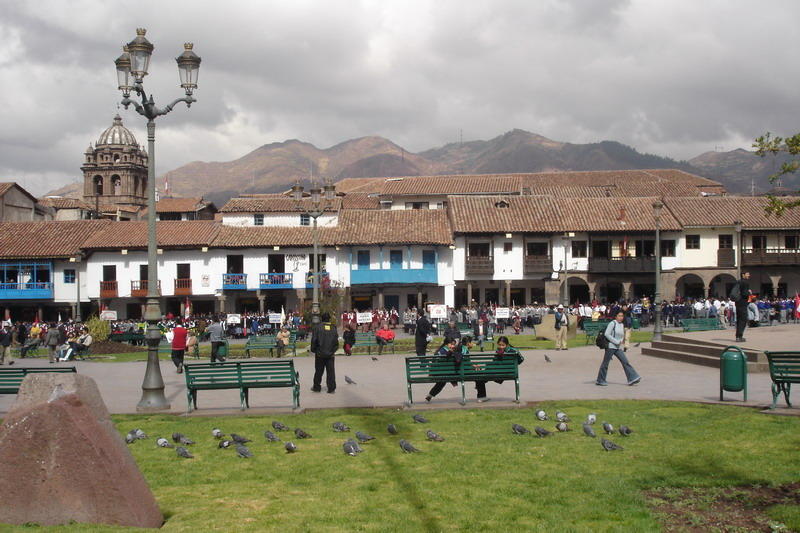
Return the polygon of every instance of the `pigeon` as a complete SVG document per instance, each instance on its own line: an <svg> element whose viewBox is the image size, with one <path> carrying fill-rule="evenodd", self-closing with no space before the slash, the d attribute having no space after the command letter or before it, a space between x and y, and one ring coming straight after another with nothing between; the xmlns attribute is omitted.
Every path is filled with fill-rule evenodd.
<svg viewBox="0 0 800 533"><path fill-rule="evenodd" d="M545 411L543 410L536 410L536 418L542 421L548 420L549 418Z"/></svg>
<svg viewBox="0 0 800 533"><path fill-rule="evenodd" d="M583 426L583 431L586 436L592 437L596 437L595 431L593 429L589 423L584 423Z"/></svg>
<svg viewBox="0 0 800 533"><path fill-rule="evenodd" d="M560 432L565 432L570 431L570 430L566 422L560 421L562 422L558 422L555 426L556 430Z"/></svg>
<svg viewBox="0 0 800 533"><path fill-rule="evenodd" d="M427 430L426 435L428 440L433 441L439 442L443 442L445 439L435 432L431 430Z"/></svg>
<svg viewBox="0 0 800 533"><path fill-rule="evenodd" d="M548 355L546 354L544 354L544 358L547 363L552 363L552 361Z"/></svg>
<svg viewBox="0 0 800 533"><path fill-rule="evenodd" d="M396 435L398 434L398 431L395 425L390 423L387 427L387 431L391 434Z"/></svg>
<svg viewBox="0 0 800 533"><path fill-rule="evenodd" d="M220 439L225 436L220 429L216 428L215 428L211 430L212 436L217 439Z"/></svg>
<svg viewBox="0 0 800 533"><path fill-rule="evenodd" d="M188 445L192 445L196 443L187 437L183 436L181 436L179 440L180 444L184 445L184 446Z"/></svg>
<svg viewBox="0 0 800 533"><path fill-rule="evenodd" d="M610 435L614 433L614 430L613 425L609 424L611 423L603 422L602 426L605 432Z"/></svg>
<svg viewBox="0 0 800 533"><path fill-rule="evenodd" d="M243 458L251 458L254 456L250 450L244 445L239 443L236 447L237 455L238 457Z"/></svg>
<svg viewBox="0 0 800 533"><path fill-rule="evenodd" d="M416 449L411 443L403 439L399 440L399 444L404 453L413 453L420 452L420 450Z"/></svg>
<svg viewBox="0 0 800 533"><path fill-rule="evenodd" d="M591 413L587 415L587 418L586 423L594 425L596 421L596 414L592 413Z"/></svg>
<svg viewBox="0 0 800 533"><path fill-rule="evenodd" d="M221 449L229 448L233 443L234 445L233 441L225 439L226 440L221 440L218 445Z"/></svg>
<svg viewBox="0 0 800 533"><path fill-rule="evenodd" d="M281 440L279 437L272 432L268 430L264 432L264 435L267 441L272 442L280 442Z"/></svg>
<svg viewBox="0 0 800 533"><path fill-rule="evenodd" d="M144 432L144 431L138 428L131 431L133 432L136 438L141 440L143 439L147 439L148 437Z"/></svg>
<svg viewBox="0 0 800 533"><path fill-rule="evenodd" d="M356 452L356 453L360 453L364 451L364 450L355 439L350 438L347 442L351 444Z"/></svg>
<svg viewBox="0 0 800 533"><path fill-rule="evenodd" d="M162 437L162 438L157 439L156 443L158 447L167 448L172 448L173 446L167 439Z"/></svg>
<svg viewBox="0 0 800 533"><path fill-rule="evenodd" d="M295 428L294 432L297 438L302 439L311 438L311 435L307 433L303 430L300 428Z"/></svg>
<svg viewBox="0 0 800 533"><path fill-rule="evenodd" d="M623 436L629 436L632 434L632 430L627 426L623 425L620 425L619 429L619 433Z"/></svg>
<svg viewBox="0 0 800 533"><path fill-rule="evenodd" d="M534 429L535 433L541 438L543 438L548 436L552 434L551 432L537 425Z"/></svg>
<svg viewBox="0 0 800 533"><path fill-rule="evenodd" d="M639 347L641 343L637 343L633 346L635 347Z"/></svg>
<svg viewBox="0 0 800 533"><path fill-rule="evenodd" d="M180 446L176 448L176 452L179 457L186 458L191 458L195 457L184 447Z"/></svg>
<svg viewBox="0 0 800 533"><path fill-rule="evenodd" d="M126 434L125 439L126 443L130 445L138 440L136 437L134 433L130 433Z"/></svg>
<svg viewBox="0 0 800 533"><path fill-rule="evenodd" d="M251 439L249 439L243 436L233 433L230 434L231 438L235 443L240 444L244 444L248 442L251 442Z"/></svg>
<svg viewBox="0 0 800 533"><path fill-rule="evenodd" d="M429 421L423 416L419 414L415 414L412 418L416 423L428 423Z"/></svg>
<svg viewBox="0 0 800 533"><path fill-rule="evenodd" d="M345 375L345 382L348 384L352 385L356 385L357 383L352 379L349 376Z"/></svg>
<svg viewBox="0 0 800 533"><path fill-rule="evenodd" d="M332 425L334 431L341 432L346 432L350 431L350 427L341 422L334 422Z"/></svg>
<svg viewBox="0 0 800 533"><path fill-rule="evenodd" d="M345 454L352 456L356 456L358 452L357 451L353 442L350 441L346 441L343 445L343 450Z"/></svg>
<svg viewBox="0 0 800 533"><path fill-rule="evenodd" d="M272 428L278 431L288 431L290 428L282 423L278 421L272 421Z"/></svg>
<svg viewBox="0 0 800 533"><path fill-rule="evenodd" d="M372 440L374 440L374 437L365 433L358 431L355 434L357 439L361 442L363 443Z"/></svg>
<svg viewBox="0 0 800 533"><path fill-rule="evenodd" d="M297 450L297 446L292 442L286 442L285 446L284 446L288 454L289 453L293 453Z"/></svg>
<svg viewBox="0 0 800 533"><path fill-rule="evenodd" d="M567 422L570 420L568 416L564 412L560 411L556 411L556 417L557 421L562 422Z"/></svg>
<svg viewBox="0 0 800 533"><path fill-rule="evenodd" d="M181 438L184 436L182 433L175 432L172 434L172 438L173 442L178 443L179 443Z"/></svg>
<svg viewBox="0 0 800 533"><path fill-rule="evenodd" d="M512 429L513 433L520 435L526 434L530 434L530 431L526 428L518 424L512 424Z"/></svg>
<svg viewBox="0 0 800 533"><path fill-rule="evenodd" d="M601 440L601 444L605 451L621 450L625 449L624 448L604 438L602 439Z"/></svg>
<svg viewBox="0 0 800 533"><path fill-rule="evenodd" d="M372 361L378 361L378 358L374 356L371 356Z"/></svg>

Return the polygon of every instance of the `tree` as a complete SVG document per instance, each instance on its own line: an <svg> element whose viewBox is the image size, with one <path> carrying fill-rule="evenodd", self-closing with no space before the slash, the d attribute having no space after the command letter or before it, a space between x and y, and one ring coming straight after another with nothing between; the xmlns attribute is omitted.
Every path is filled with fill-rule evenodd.
<svg viewBox="0 0 800 533"><path fill-rule="evenodd" d="M756 150L755 153L763 158L769 155L775 156L779 154L786 154L793 158L788 161L783 163L778 171L769 177L770 182L773 183L784 175L796 173L800 168L800 133L784 138L767 133L754 140L753 146ZM769 196L769 202L767 208L767 213L773 213L777 216L781 216L786 210L791 209L800 205L800 200L783 200L773 196Z"/></svg>

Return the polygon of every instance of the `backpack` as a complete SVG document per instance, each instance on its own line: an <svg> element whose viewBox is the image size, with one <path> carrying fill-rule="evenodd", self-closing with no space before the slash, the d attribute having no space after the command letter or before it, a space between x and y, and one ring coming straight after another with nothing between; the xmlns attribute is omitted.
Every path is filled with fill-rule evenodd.
<svg viewBox="0 0 800 533"><path fill-rule="evenodd" d="M735 302L740 300L741 298L741 292L739 283L737 282L732 289L730 295L730 299L734 301Z"/></svg>
<svg viewBox="0 0 800 533"><path fill-rule="evenodd" d="M595 343L597 347L603 350L607 349L609 345L609 341L605 336L604 331L599 331L596 337Z"/></svg>

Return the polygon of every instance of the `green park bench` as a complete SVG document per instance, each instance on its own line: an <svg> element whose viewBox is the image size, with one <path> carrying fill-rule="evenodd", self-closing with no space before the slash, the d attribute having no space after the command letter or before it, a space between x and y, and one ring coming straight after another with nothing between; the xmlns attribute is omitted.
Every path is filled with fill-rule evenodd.
<svg viewBox="0 0 800 533"><path fill-rule="evenodd" d="M417 357L405 357L408 398L409 404L413 404L412 389L412 384L446 382L457 382L461 384L462 404L466 404L465 382L515 380L515 402L519 403L519 381L518 362L516 357L497 359L496 354L477 354L473 353L464 357L460 365L456 364L455 359L435 356Z"/></svg>
<svg viewBox="0 0 800 533"><path fill-rule="evenodd" d="M77 368L73 366L67 367L58 367L51 366L47 367L28 367L0 368L0 394L17 394L20 386L25 377L29 374L34 373L75 373Z"/></svg>
<svg viewBox="0 0 800 533"><path fill-rule="evenodd" d="M584 321L583 326L586 337L586 343L587 345L594 341L598 334L602 331L604 331L610 321L608 320L600 320L596 321Z"/></svg>
<svg viewBox="0 0 800 533"><path fill-rule="evenodd" d="M118 342L127 342L130 344L136 343L141 344L145 343L146 339L144 334L140 333L124 332L126 333L115 333L109 335L109 341Z"/></svg>
<svg viewBox="0 0 800 533"><path fill-rule="evenodd" d="M273 335L264 335L262 336L252 336L246 342L244 351L245 357L249 358L252 356L251 352L257 350L264 350L269 352L270 357L274 356L274 350L276 347L276 337Z"/></svg>
<svg viewBox="0 0 800 533"><path fill-rule="evenodd" d="M371 351L372 347L379 347L378 342L376 336L374 332L368 332L366 333L356 333L355 343L352 347L366 346L369 354L371 355ZM394 341L388 341L386 345L388 348L390 345L393 355L395 352L395 345Z"/></svg>
<svg viewBox="0 0 800 533"><path fill-rule="evenodd" d="M467 336L473 336L474 332L473 328L469 323L463 322L459 322L455 325L462 337Z"/></svg>
<svg viewBox="0 0 800 533"><path fill-rule="evenodd" d="M708 331L724 329L720 323L718 318L704 318L688 319L682 319L683 332L702 331Z"/></svg>
<svg viewBox="0 0 800 533"><path fill-rule="evenodd" d="M197 391L204 390L239 389L240 395L241 409L249 408L249 388L276 388L287 387L293 389L293 406L298 409L300 392L299 385L299 373L295 371L293 359L279 359L267 361L242 361L218 363L197 363L184 365L184 371L187 390L188 410L197 409Z"/></svg>
<svg viewBox="0 0 800 533"><path fill-rule="evenodd" d="M768 360L769 366L770 376L773 382L771 387L773 399L770 409L776 408L778 396L783 393L788 407L792 407L790 401L790 392L791 384L796 383L800 383L800 351L766 351L765 354Z"/></svg>
<svg viewBox="0 0 800 533"><path fill-rule="evenodd" d="M32 358L42 356L46 351L46 347L39 342L26 350L25 358L30 357ZM11 348L12 355L17 358L22 358L20 355L23 346L19 345Z"/></svg>

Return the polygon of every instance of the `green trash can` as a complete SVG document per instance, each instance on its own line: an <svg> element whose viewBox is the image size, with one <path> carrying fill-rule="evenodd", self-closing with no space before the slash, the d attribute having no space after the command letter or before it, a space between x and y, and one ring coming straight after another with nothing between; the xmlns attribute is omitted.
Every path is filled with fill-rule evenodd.
<svg viewBox="0 0 800 533"><path fill-rule="evenodd" d="M227 358L228 356L229 350L229 346L228 341L226 338L218 348L217 353L217 357L220 358Z"/></svg>
<svg viewBox="0 0 800 533"><path fill-rule="evenodd" d="M739 347L733 346L729 346L721 353L720 360L720 401L723 401L723 392L743 392L744 396L744 401L747 401L747 359L745 354Z"/></svg>

